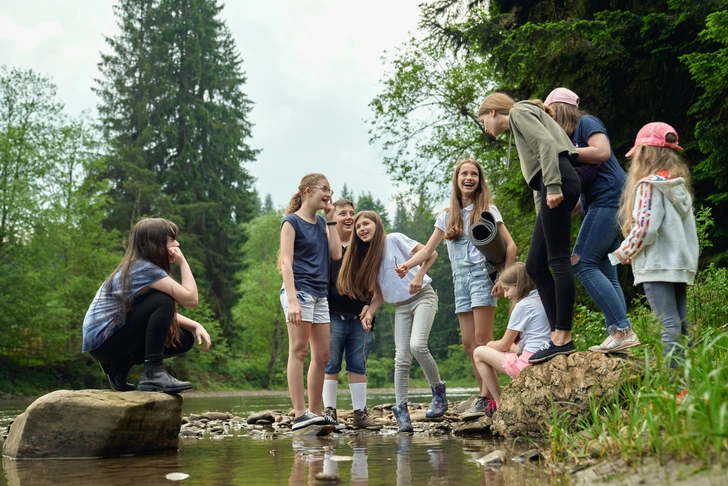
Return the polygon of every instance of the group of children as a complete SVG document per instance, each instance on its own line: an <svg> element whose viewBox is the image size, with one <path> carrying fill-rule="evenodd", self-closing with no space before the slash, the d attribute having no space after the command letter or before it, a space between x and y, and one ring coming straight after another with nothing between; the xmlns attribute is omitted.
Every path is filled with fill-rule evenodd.
<svg viewBox="0 0 728 486"><path fill-rule="evenodd" d="M516 102L502 92L488 95L477 113L487 133L495 137L510 129L515 140L524 179L534 192L538 212L525 265L516 261L516 247L491 196L482 167L474 160L463 160L454 167L450 207L438 215L432 235L425 246L400 233L386 234L380 215L370 210L356 213L352 201L336 200L324 174L306 174L291 200L282 223L279 260L283 281L280 297L288 325L289 349L286 378L295 414L293 430L316 424L340 426L336 410L338 375L345 356L354 413L354 426L375 430L382 426L366 412L366 361L373 344L374 315L384 301L395 304L395 404L392 409L400 432L412 431L407 401L410 364L414 355L433 391L427 417L441 417L448 409L446 387L427 345L439 298L427 273L437 257L436 247L445 239L452 267L455 305L464 349L471 363L481 392L470 411L492 415L501 403L497 371L515 378L526 366L576 351L571 337L576 275L605 316L608 338L589 350L604 353L624 352L640 343L627 316L627 305L617 278L616 263L632 264L636 284L643 283L650 305L663 323L664 354L672 366L680 352L679 342L687 335L686 285L691 285L697 268L698 250L689 171L679 156L678 134L667 123L650 123L643 127L627 157L632 157L628 174L624 173L611 150L606 130L600 120L579 110L579 96L566 88L557 88L542 102L536 100ZM175 392L191 387L165 373L161 358L188 350L196 339L209 347L210 339L203 327L175 312L175 301L187 307L196 305L198 289L176 241L176 226L164 219L142 220L133 230L125 259L100 288L84 322L84 349L100 362L114 389L121 391L135 389L126 380L132 364L146 362L139 389ZM469 240L467 229L489 211L505 244L505 262L497 270ZM496 299L504 296L512 301L507 329L501 339L492 339ZM572 252L570 239L572 213L579 208L585 216ZM180 264L182 286L168 276L170 261ZM307 408L304 395L304 362L310 348Z"/></svg>

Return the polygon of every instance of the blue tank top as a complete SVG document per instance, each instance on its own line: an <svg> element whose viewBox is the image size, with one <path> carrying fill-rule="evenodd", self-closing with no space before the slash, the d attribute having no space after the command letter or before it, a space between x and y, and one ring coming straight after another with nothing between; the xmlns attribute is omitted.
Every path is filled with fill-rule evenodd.
<svg viewBox="0 0 728 486"><path fill-rule="evenodd" d="M316 215L316 224L309 223L292 212L284 218L281 226L287 222L292 226L295 232L294 247L292 267L294 276L294 283L297 290L305 291L315 297L326 297L328 293L329 265L328 239L326 232L326 221L321 215Z"/></svg>

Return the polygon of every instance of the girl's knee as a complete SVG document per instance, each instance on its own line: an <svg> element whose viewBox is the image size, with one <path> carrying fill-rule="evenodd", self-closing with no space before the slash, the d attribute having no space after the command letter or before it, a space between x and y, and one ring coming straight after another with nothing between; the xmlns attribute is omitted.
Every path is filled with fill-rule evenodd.
<svg viewBox="0 0 728 486"><path fill-rule="evenodd" d="M315 353L312 353L312 361L317 363L317 364L325 366L328 362L330 357L330 353L329 350L322 350Z"/></svg>
<svg viewBox="0 0 728 486"><path fill-rule="evenodd" d="M294 344L290 345L289 350L289 358L292 360L302 362L304 361L308 352L308 347L307 343L300 345Z"/></svg>

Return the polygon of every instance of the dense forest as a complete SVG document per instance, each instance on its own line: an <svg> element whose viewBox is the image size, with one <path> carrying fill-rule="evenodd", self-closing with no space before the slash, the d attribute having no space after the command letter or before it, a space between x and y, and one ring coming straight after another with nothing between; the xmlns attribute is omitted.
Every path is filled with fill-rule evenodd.
<svg viewBox="0 0 728 486"><path fill-rule="evenodd" d="M201 305L182 312L205 325L215 343L209 353L194 351L169 363L174 373L205 389L284 388L288 333L279 300L281 277L276 265L281 214L269 195L262 201L246 168L257 153L248 117L253 105L244 92L246 77L233 39L222 18L225 10L214 0L120 0L114 10L121 33L107 39L109 50L100 60L101 77L94 82L99 105L97 116L68 117L51 78L8 66L0 68L0 326L0 392L33 395L56 388L106 387L98 365L80 351L82 320L96 290L120 260L131 226L143 216L166 217L180 225L180 242L197 278ZM711 0L531 2L464 0L436 0L422 5L421 27L408 43L384 55L387 70L378 96L371 101L370 142L382 148L383 162L392 180L411 189L398 198L395 214L386 214L385 205L350 182L341 195L355 201L357 210L372 209L381 212L388 231L400 231L424 244L448 192L453 165L464 158L474 158L484 166L497 205L517 245L519 259L525 259L534 217L532 198L518 170L517 154L507 135L496 139L486 135L476 116L479 103L488 92L505 91L517 99L544 98L554 87L565 86L579 93L582 108L604 120L620 164L640 127L650 121L666 121L676 128L693 176L702 247L701 274L690 298L695 327L728 323L726 262L728 257L728 2ZM453 301L450 266L444 247L430 272L441 301L429 344L446 381L472 385L470 365L462 350ZM370 386L391 386L393 367L393 307L385 305L376 316L376 342L368 363ZM580 350L603 339L604 319L580 287L575 318L576 343ZM660 337L639 289L632 286L627 268L621 274L635 324L650 328L657 343ZM508 303L503 298L496 315L496 336L506 327Z"/></svg>

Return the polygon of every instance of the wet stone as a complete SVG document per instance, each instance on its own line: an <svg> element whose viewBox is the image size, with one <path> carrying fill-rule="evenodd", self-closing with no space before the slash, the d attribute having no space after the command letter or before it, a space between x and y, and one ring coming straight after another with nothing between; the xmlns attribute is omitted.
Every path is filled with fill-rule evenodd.
<svg viewBox="0 0 728 486"><path fill-rule="evenodd" d="M495 466L502 465L505 461L505 452L498 450L496 450L476 461L482 466Z"/></svg>

